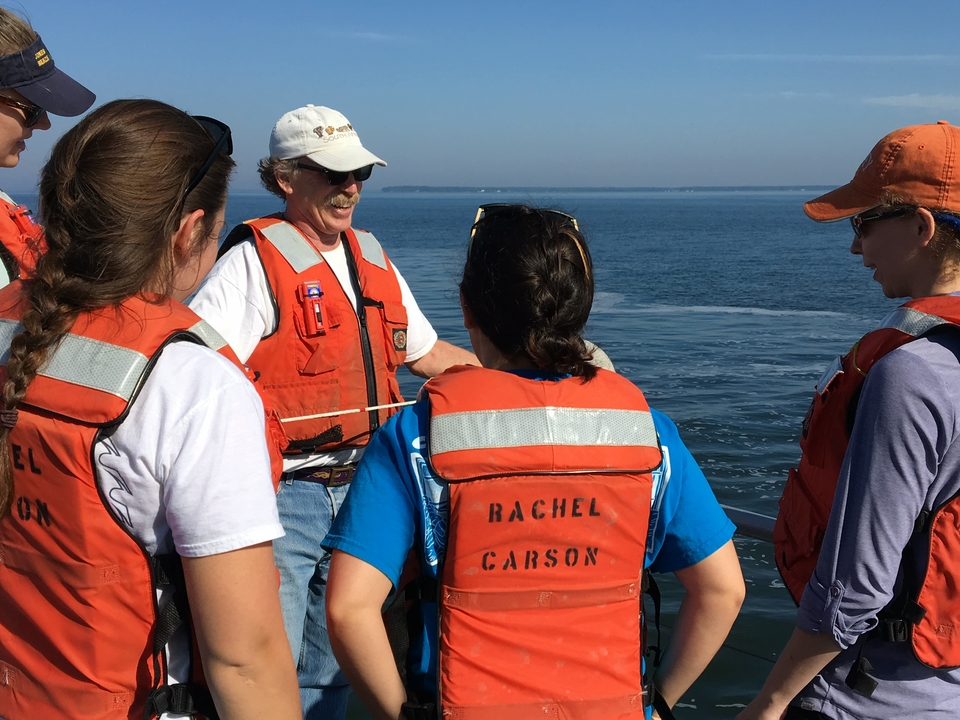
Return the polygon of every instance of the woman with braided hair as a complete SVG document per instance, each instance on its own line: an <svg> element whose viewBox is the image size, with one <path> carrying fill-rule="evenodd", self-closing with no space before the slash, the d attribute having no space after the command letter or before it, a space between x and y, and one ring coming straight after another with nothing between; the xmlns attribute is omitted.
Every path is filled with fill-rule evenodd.
<svg viewBox="0 0 960 720"><path fill-rule="evenodd" d="M94 94L57 68L42 40L27 22L9 10L0 7L0 168L14 168L19 162L19 158L33 132L47 130L51 127L49 115L76 116L86 111L95 102ZM15 202L0 190L0 288L23 274L31 273L43 244L42 230L34 221L28 208Z"/></svg>
<svg viewBox="0 0 960 720"><path fill-rule="evenodd" d="M229 127L211 118L192 116L152 100L118 100L91 113L57 142L40 178L40 212L49 242L33 276L0 290L0 346L3 350L0 454L0 718L91 719L123 717L299 718L296 676L282 624L271 541L280 535L265 437L263 407L252 384L218 335L183 305L214 262L233 162Z"/></svg>
<svg viewBox="0 0 960 720"><path fill-rule="evenodd" d="M643 718L651 715L651 704L664 716L697 677L724 640L743 599L744 587L728 521L670 419L648 407L640 389L613 371L597 368L581 335L593 301L593 272L589 251L574 217L518 204L482 206L472 230L460 290L464 322L482 367L454 367L427 382L419 402L392 417L372 439L355 475L352 490L324 543L333 550L327 594L328 627L337 658L358 694L376 718L462 717L513 720L540 717ZM644 679L640 594L644 569L674 573L686 589L671 644L656 672ZM385 616L388 633L380 616L382 603L394 592L397 599Z"/></svg>

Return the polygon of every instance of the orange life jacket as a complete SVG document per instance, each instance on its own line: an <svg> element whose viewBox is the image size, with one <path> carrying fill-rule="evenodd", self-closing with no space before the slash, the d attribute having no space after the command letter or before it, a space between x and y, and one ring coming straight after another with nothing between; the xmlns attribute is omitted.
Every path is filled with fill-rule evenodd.
<svg viewBox="0 0 960 720"><path fill-rule="evenodd" d="M17 204L7 194L0 191L0 260L6 273L8 282L33 273L40 254L45 248L45 238L41 227L33 219L31 212L26 206ZM1 287L7 283L0 283Z"/></svg>
<svg viewBox="0 0 960 720"><path fill-rule="evenodd" d="M780 503L774 534L775 558L787 588L797 603L816 566L848 443L862 384L873 365L887 353L939 327L960 324L960 296L936 296L912 300L894 311L880 327L861 338L844 357L835 362L819 382L812 404L804 421L801 442L802 455L798 467L790 470ZM929 561L915 601L923 610L913 612L905 619L911 630L898 640L912 639L914 653L920 661L932 667L960 667L960 645L951 639L952 629L960 619L960 530L960 500L954 498L933 513L932 519L918 524L930 543Z"/></svg>
<svg viewBox="0 0 960 720"><path fill-rule="evenodd" d="M470 720L526 720L533 717L609 719L644 716L641 621L641 588L654 470L663 459L651 414L641 391L621 376L602 370L588 384L577 378L541 382L494 370L460 365L441 374L424 385L430 399L429 460L436 474L449 484L449 531L440 578L438 687L441 715Z"/></svg>
<svg viewBox="0 0 960 720"><path fill-rule="evenodd" d="M261 340L247 362L257 374L270 406L279 413L287 439L286 454L365 446L370 436L396 409L338 414L342 410L353 410L402 402L396 371L406 358L407 318L397 278L383 249L371 233L349 230L341 234L351 274L356 279L358 313L319 251L296 227L276 215L249 221L232 232L221 253L252 233L268 281L277 318L277 330ZM307 286L319 286L322 297L307 297Z"/></svg>
<svg viewBox="0 0 960 720"><path fill-rule="evenodd" d="M164 711L196 711L206 717L217 716L195 661L192 684L168 685L164 647L180 621L190 621L177 555L151 558L131 534L129 523L104 500L93 455L99 433L123 421L164 346L180 339L209 345L240 365L222 337L190 310L177 302L152 303L133 297L119 306L82 314L28 387L16 425L10 432L15 497L10 515L0 521L0 717L10 720L88 720L157 717ZM19 320L24 304L20 282L0 290L0 348L7 348L22 329ZM154 592L161 585L173 585L173 598L159 615ZM6 367L0 367L0 384L7 379Z"/></svg>

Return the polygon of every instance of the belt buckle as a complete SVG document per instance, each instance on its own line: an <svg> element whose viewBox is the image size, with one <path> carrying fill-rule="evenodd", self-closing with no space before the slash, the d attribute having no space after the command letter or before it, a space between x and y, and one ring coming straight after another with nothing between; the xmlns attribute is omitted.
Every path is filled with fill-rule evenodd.
<svg viewBox="0 0 960 720"><path fill-rule="evenodd" d="M338 467L330 468L327 485L331 487L337 487L349 484L351 482L354 471L354 466L342 466Z"/></svg>

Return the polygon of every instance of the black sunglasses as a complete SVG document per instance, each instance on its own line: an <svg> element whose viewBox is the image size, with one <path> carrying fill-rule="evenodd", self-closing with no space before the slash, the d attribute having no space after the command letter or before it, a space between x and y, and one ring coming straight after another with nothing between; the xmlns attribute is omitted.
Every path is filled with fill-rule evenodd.
<svg viewBox="0 0 960 720"><path fill-rule="evenodd" d="M373 164L365 166L349 171L335 171L319 166L306 164L298 161L297 168L318 172L324 174L329 184L333 186L337 186L346 183L351 174L356 182L363 182L370 178L374 166Z"/></svg>
<svg viewBox="0 0 960 720"><path fill-rule="evenodd" d="M850 218L850 222L854 233L857 238L863 238L863 231L862 227L864 223L904 216L916 212L916 208L908 207L904 207L882 212L874 212L870 214L866 211Z"/></svg>
<svg viewBox="0 0 960 720"><path fill-rule="evenodd" d="M0 103L21 110L24 114L24 128L30 128L37 124L45 113L44 108L32 103L25 103L0 94Z"/></svg>
<svg viewBox="0 0 960 720"><path fill-rule="evenodd" d="M229 126L213 118L205 116L190 116L204 128L215 142L214 148L207 159L190 181L183 195L184 200L189 194L203 179L221 153L224 152L228 155L232 155L233 149L231 132Z"/></svg>

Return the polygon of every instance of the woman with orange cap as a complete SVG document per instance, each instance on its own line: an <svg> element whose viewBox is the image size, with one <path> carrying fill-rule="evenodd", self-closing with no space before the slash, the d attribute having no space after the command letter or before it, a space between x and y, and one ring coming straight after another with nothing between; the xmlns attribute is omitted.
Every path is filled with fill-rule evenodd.
<svg viewBox="0 0 960 720"><path fill-rule="evenodd" d="M960 540L957 518L960 513L960 222L960 129L943 122L902 128L884 137L864 160L850 183L805 204L805 212L818 223L849 219L854 233L850 253L860 256L887 297L910 299L830 367L819 383L803 428L801 461L786 483L775 533L776 560L786 584L799 606L796 629L759 694L737 719L864 720L898 717L956 718L960 705L960 648L953 630L960 616Z"/></svg>

